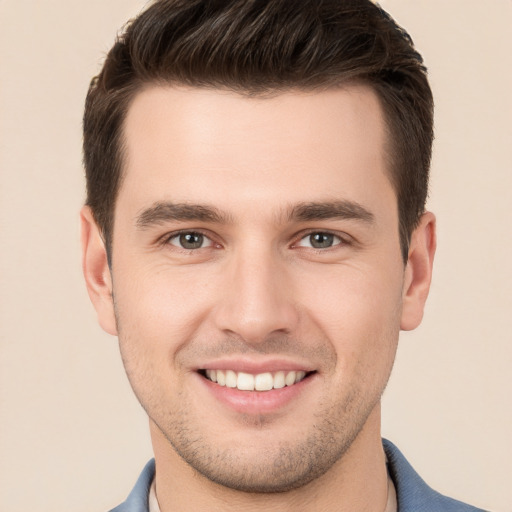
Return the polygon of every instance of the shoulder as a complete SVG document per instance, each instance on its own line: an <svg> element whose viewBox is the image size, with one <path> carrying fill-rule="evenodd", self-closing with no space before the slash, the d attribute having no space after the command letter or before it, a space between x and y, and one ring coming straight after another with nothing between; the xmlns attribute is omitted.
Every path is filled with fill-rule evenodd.
<svg viewBox="0 0 512 512"><path fill-rule="evenodd" d="M387 440L383 440L383 445L388 461L388 466L390 474L396 489L399 512L485 512L482 510L445 496L430 488L416 472L395 445Z"/></svg>
<svg viewBox="0 0 512 512"><path fill-rule="evenodd" d="M149 490L155 474L155 462L153 458L147 463L137 481L133 489L127 498L127 500L109 512L148 512L148 500Z"/></svg>

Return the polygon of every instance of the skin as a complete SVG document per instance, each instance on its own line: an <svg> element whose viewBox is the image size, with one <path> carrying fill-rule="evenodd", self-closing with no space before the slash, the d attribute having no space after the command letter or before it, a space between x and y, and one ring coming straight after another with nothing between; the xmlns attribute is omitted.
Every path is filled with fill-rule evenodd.
<svg viewBox="0 0 512 512"><path fill-rule="evenodd" d="M136 95L125 122L126 155L124 175L115 210L111 270L100 233L87 206L82 211L84 270L88 289L103 329L119 338L122 357L132 387L148 415L157 468L156 485L161 511L176 510L306 510L384 510L387 497L387 480L380 434L380 399L393 365L400 329L413 329L420 323L430 283L435 244L435 218L426 212L412 235L408 263L404 265L400 251L396 197L386 170L386 134L380 102L369 87L356 86L311 93L291 91L268 98L247 98L233 92L153 86ZM269 409L254 405L240 411L219 399L197 370L221 364L294 365L312 372L292 398ZM201 234L203 242L196 250L181 247L179 232ZM312 247L314 233L328 241L324 247ZM303 206L315 202L316 212Z"/></svg>

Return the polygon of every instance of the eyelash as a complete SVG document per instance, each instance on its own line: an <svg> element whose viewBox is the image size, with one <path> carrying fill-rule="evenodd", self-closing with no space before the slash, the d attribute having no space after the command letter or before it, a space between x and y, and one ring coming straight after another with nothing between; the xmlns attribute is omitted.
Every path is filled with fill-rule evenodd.
<svg viewBox="0 0 512 512"><path fill-rule="evenodd" d="M353 241L346 235L342 236L341 234L332 232L328 230L310 230L310 231L302 233L297 237L295 239L296 241L292 243L291 247L301 249L311 249L318 253L326 252L330 249L334 249L340 246L349 246L353 244ZM161 239L160 244L163 245L171 245L178 250L185 251L189 253L215 246L219 247L222 245L216 242L215 242L212 236L201 230L182 230L168 234ZM210 242L206 247L186 248L171 242L172 240L177 239L184 235L198 235ZM302 241L313 235L322 235L332 237L338 241L327 247L321 247L305 246L299 245Z"/></svg>

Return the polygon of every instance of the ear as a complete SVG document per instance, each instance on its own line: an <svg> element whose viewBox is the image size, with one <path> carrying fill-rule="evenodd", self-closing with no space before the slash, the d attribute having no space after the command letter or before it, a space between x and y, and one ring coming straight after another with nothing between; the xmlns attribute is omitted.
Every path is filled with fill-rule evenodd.
<svg viewBox="0 0 512 512"><path fill-rule="evenodd" d="M403 301L401 324L401 330L411 330L416 328L421 322L423 316L424 306L429 292L432 274L432 269L436 246L436 220L434 215L427 211L421 218L418 226L412 233L407 263L404 276Z"/></svg>
<svg viewBox="0 0 512 512"><path fill-rule="evenodd" d="M113 335L117 335L117 330L114 311L112 288L112 280L105 245L91 210L89 206L84 206L80 212L81 230L82 258L82 267L89 296L97 313L100 326L108 333Z"/></svg>

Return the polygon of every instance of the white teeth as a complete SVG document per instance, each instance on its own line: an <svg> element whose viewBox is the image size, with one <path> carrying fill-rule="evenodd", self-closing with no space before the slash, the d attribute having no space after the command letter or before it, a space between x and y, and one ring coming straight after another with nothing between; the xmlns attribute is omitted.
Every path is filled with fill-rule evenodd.
<svg viewBox="0 0 512 512"><path fill-rule="evenodd" d="M274 382L273 381L273 377L271 373L262 373L264 374L259 374L255 376L255 389L258 391L267 391L272 389L273 387Z"/></svg>
<svg viewBox="0 0 512 512"><path fill-rule="evenodd" d="M222 386L225 386L226 382L226 377L224 371L220 370L217 370L216 373L217 379L217 383Z"/></svg>
<svg viewBox="0 0 512 512"><path fill-rule="evenodd" d="M237 388L240 390L253 391L255 388L255 378L253 375L245 373L240 372L238 375L237 384Z"/></svg>
<svg viewBox="0 0 512 512"><path fill-rule="evenodd" d="M294 371L290 371L292 372L288 372L285 378L285 382L286 386L290 386L294 384L296 380L296 372Z"/></svg>
<svg viewBox="0 0 512 512"><path fill-rule="evenodd" d="M286 386L290 386L303 380L306 375L306 371L292 371L286 372L282 371L278 371L274 373L267 372L255 375L242 372L238 373L232 370L212 370L210 369L205 371L206 377L213 382L217 383L221 386L226 386L232 388L237 388L244 391L268 391L272 389L280 389Z"/></svg>
<svg viewBox="0 0 512 512"><path fill-rule="evenodd" d="M227 370L225 373L225 383L227 387L233 388L237 387L237 376L235 372L231 370Z"/></svg>
<svg viewBox="0 0 512 512"><path fill-rule="evenodd" d="M274 376L274 387L275 389L279 389L285 387L285 373L282 371L278 371Z"/></svg>
<svg viewBox="0 0 512 512"><path fill-rule="evenodd" d="M300 382L305 376L305 372L303 371L298 371L297 373L296 371L295 383Z"/></svg>
<svg viewBox="0 0 512 512"><path fill-rule="evenodd" d="M216 370L206 370L206 375L211 381L216 382L217 382Z"/></svg>

